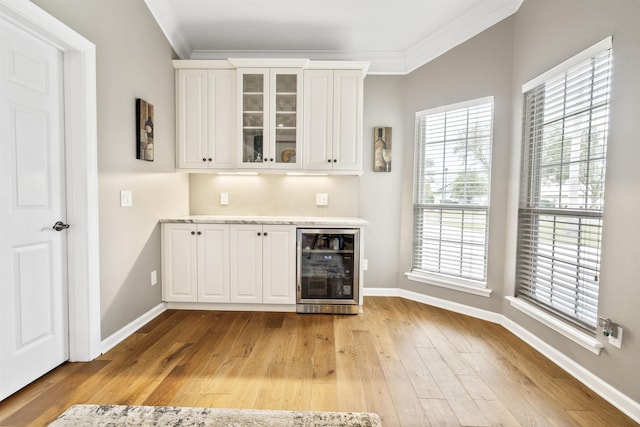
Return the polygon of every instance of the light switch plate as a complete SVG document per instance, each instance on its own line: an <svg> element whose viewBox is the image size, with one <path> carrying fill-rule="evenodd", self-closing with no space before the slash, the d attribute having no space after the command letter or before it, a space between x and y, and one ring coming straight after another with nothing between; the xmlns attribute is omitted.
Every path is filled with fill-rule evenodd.
<svg viewBox="0 0 640 427"><path fill-rule="evenodd" d="M221 193L220 194L220 205L226 206L229 202L229 195L227 192L223 192Z"/></svg>
<svg viewBox="0 0 640 427"><path fill-rule="evenodd" d="M132 193L132 191L128 190L121 190L120 195L120 206L123 207L129 207L133 206Z"/></svg>
<svg viewBox="0 0 640 427"><path fill-rule="evenodd" d="M316 193L316 205L319 206L327 206L328 204L328 194L326 193Z"/></svg>
<svg viewBox="0 0 640 427"><path fill-rule="evenodd" d="M154 269L151 273L151 278L150 276L151 282L151 286L155 286L157 283L157 271L155 270Z"/></svg>

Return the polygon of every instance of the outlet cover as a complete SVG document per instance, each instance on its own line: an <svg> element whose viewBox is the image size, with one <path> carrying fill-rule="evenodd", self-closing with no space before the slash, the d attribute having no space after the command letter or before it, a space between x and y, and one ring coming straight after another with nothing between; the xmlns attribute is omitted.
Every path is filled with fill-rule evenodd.
<svg viewBox="0 0 640 427"><path fill-rule="evenodd" d="M316 205L319 206L327 206L328 204L328 194L326 193L316 193Z"/></svg>
<svg viewBox="0 0 640 427"><path fill-rule="evenodd" d="M157 283L157 271L155 270L154 269L151 273L151 286L155 286Z"/></svg>
<svg viewBox="0 0 640 427"><path fill-rule="evenodd" d="M226 192L221 192L220 195L220 205L227 206L229 202L229 194Z"/></svg>
<svg viewBox="0 0 640 427"><path fill-rule="evenodd" d="M609 336L608 339L609 344L620 349L621 349L621 342L623 329L622 327L618 325L617 328L617 337Z"/></svg>

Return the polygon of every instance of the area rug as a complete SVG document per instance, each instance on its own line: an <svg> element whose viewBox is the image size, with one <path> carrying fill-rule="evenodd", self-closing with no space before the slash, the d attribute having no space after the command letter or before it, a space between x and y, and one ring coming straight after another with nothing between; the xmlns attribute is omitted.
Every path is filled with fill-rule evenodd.
<svg viewBox="0 0 640 427"><path fill-rule="evenodd" d="M260 410L251 410L154 406L87 405L75 405L69 408L48 426L61 427L72 426L76 427L157 426L172 426L189 427L193 426L258 427L288 426L303 427L382 427L379 415L372 413Z"/></svg>

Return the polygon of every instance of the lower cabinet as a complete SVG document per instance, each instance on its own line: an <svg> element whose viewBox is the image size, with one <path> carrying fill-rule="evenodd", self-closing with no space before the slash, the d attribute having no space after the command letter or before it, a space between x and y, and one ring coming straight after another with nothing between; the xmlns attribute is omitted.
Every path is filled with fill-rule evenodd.
<svg viewBox="0 0 640 427"><path fill-rule="evenodd" d="M200 224L162 223L163 300L169 302L190 302L268 304L295 304L296 227L287 225L240 224Z"/></svg>
<svg viewBox="0 0 640 427"><path fill-rule="evenodd" d="M229 226L225 224L198 224L166 223L162 227L163 300L170 302L229 302Z"/></svg>

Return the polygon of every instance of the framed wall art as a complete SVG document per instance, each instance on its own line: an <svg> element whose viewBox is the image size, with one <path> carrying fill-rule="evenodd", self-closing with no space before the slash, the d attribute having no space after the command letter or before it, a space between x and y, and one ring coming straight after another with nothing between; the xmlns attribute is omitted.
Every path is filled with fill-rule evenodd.
<svg viewBox="0 0 640 427"><path fill-rule="evenodd" d="M136 140L137 159L148 161L154 161L154 106L151 104L141 99L136 99Z"/></svg>
<svg viewBox="0 0 640 427"><path fill-rule="evenodd" d="M374 147L373 172L391 172L391 167L392 131L392 127L374 127L374 134L373 145Z"/></svg>

